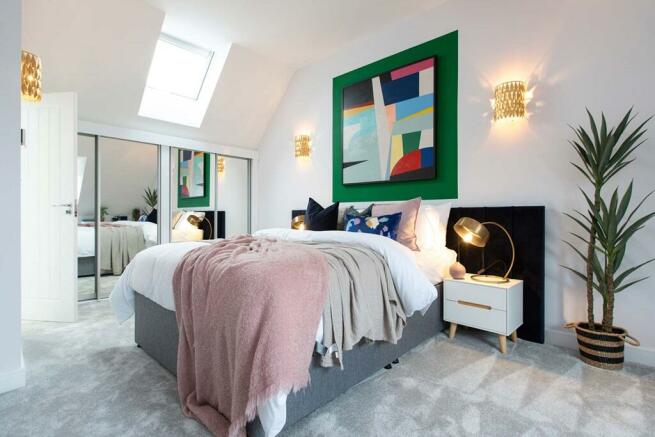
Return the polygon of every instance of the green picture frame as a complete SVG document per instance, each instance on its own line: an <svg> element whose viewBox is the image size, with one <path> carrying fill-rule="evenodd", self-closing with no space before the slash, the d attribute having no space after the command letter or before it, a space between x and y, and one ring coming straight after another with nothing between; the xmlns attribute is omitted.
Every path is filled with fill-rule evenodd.
<svg viewBox="0 0 655 437"><path fill-rule="evenodd" d="M458 52L458 32L455 31L334 78L333 83L333 200L342 202L404 200L420 196L424 199L456 199L458 195L457 116ZM429 57L436 57L435 122L434 141L435 139L436 178L420 180L379 183L343 184L343 110L343 89L354 84L383 73Z"/></svg>

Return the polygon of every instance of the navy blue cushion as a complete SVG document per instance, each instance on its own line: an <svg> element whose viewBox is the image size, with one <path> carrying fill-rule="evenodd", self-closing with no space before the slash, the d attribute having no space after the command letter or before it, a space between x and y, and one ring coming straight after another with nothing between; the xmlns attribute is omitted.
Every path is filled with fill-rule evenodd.
<svg viewBox="0 0 655 437"><path fill-rule="evenodd" d="M337 230L338 215L339 207L339 202L325 208L324 208L313 199L310 196L305 215L305 223L306 229L314 231L326 231Z"/></svg>
<svg viewBox="0 0 655 437"><path fill-rule="evenodd" d="M360 217L347 215L346 218L345 230L348 232L359 232L375 234L391 238L396 241L398 229L402 215L402 212L389 215L384 215L376 217Z"/></svg>

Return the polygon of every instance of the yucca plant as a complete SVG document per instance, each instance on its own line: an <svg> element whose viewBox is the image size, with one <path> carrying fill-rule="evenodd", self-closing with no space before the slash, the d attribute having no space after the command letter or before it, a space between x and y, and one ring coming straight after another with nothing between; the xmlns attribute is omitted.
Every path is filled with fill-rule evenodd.
<svg viewBox="0 0 655 437"><path fill-rule="evenodd" d="M655 257L637 265L626 269L619 273L628 243L637 231L643 228L648 221L655 216L655 211L638 218L633 218L648 197L653 193L652 191L642 199L629 214L628 209L631 202L633 183L631 182L624 194L620 196L617 188L613 193L609 205L602 198L600 213L594 220L594 226L597 237L597 248L601 255L602 262L598 256L594 256L593 265L594 273L597 278L593 287L603 296L603 308L602 331L607 332L612 332L613 324L614 296L618 293L648 278L644 277L628 281L630 275L655 259Z"/></svg>
<svg viewBox="0 0 655 437"><path fill-rule="evenodd" d="M144 193L143 198L149 210L148 212L150 212L157 207L158 201L158 196L157 189L155 188L146 187L144 191Z"/></svg>
<svg viewBox="0 0 655 437"><path fill-rule="evenodd" d="M608 291L607 283L615 280L614 275L621 263L627 241L634 233L625 234L618 247L616 238L617 226L623 226L621 230L632 229L629 222L636 209L623 222L625 211L621 214L615 209L613 217L608 216L613 209L605 204L602 198L602 189L610 179L633 161L633 152L644 143L645 126L650 117L630 132L626 133L634 118L631 108L615 128L608 129L604 114L601 114L600 130L591 113L587 110L590 128L590 133L584 127L572 128L576 135L576 139L570 141L580 160L581 164L571 163L592 185L593 193L590 197L581 187L580 190L587 201L588 209L585 213L576 210L574 214L564 213L585 231L585 236L572 232L573 236L585 244L584 253L569 242L565 242L585 261L586 268L584 273L569 267L564 266L585 282L587 299L587 327L593 331L596 326L594 316L594 290L598 291L604 298L603 329L611 329L613 317L605 315L613 312L613 304L616 285L610 287L612 292ZM613 254L609 261L606 255L602 264L598 255L599 249L605 246L611 248ZM620 200L627 200L625 208L629 205L633 185ZM601 233L605 241L596 241ZM607 222L605 227L600 225ZM609 268L603 269L606 264Z"/></svg>

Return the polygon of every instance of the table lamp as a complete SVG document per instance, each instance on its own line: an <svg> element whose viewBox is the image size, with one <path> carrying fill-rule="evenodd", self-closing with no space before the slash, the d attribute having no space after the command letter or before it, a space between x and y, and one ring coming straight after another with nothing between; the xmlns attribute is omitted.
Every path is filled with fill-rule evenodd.
<svg viewBox="0 0 655 437"><path fill-rule="evenodd" d="M494 283L505 283L509 282L508 277L512 270L515 258L515 249L513 241L508 231L501 225L495 222L488 221L481 223L474 219L469 217L462 217L454 224L454 230L465 243L471 244L477 247L485 247L489 239L489 231L485 225L493 225L501 229L506 235L510 243L512 251L512 257L510 265L506 273L502 277L494 275L478 274L472 275L471 279L481 282Z"/></svg>
<svg viewBox="0 0 655 437"><path fill-rule="evenodd" d="M202 218L197 216L198 215L191 214L187 217L187 221L192 225L198 228L203 221L206 221L209 225L210 230L209 228L210 237L212 236L213 232L213 228L211 223L203 214Z"/></svg>

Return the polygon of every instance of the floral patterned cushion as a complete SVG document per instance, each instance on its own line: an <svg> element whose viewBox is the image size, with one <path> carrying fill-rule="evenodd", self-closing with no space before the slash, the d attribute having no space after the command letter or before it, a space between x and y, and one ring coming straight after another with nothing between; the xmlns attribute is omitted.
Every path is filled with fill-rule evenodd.
<svg viewBox="0 0 655 437"><path fill-rule="evenodd" d="M350 232L361 232L381 235L396 240L398 232L398 228L402 217L402 213L395 213L395 214L376 216L362 217L346 215L346 220L345 231Z"/></svg>

